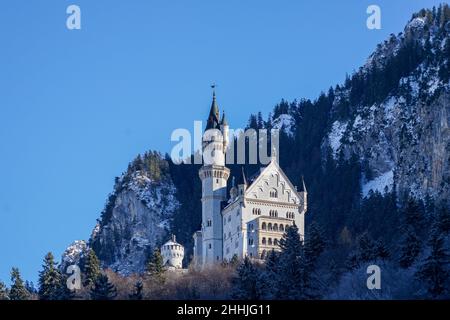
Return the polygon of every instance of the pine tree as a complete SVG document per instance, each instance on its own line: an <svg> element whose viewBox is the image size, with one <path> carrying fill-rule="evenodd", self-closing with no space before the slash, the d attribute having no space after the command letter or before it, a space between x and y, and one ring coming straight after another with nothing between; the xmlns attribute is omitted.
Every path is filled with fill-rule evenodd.
<svg viewBox="0 0 450 320"><path fill-rule="evenodd" d="M416 274L416 277L420 280L426 283L426 288L431 297L435 299L440 297L449 291L450 280L450 271L448 267L450 262L450 256L444 246L444 240L441 234L437 230L432 233L428 244L431 250L428 256L424 260Z"/></svg>
<svg viewBox="0 0 450 320"><path fill-rule="evenodd" d="M272 250L267 254L266 258L263 271L262 270L258 290L261 292L264 299L274 299L277 295L277 286L279 274L278 267L279 260L278 253Z"/></svg>
<svg viewBox="0 0 450 320"><path fill-rule="evenodd" d="M400 256L399 263L402 268L409 268L415 261L419 254L421 249L421 245L420 240L416 234L413 228L409 228L406 232L406 235L402 242L400 246Z"/></svg>
<svg viewBox="0 0 450 320"><path fill-rule="evenodd" d="M65 274L61 274L60 281L58 288L58 300L73 300L76 296L76 291L74 290L70 290L67 284L68 277L69 276Z"/></svg>
<svg viewBox="0 0 450 320"><path fill-rule="evenodd" d="M1 281L0 282L0 300L9 300L9 293L8 289L5 284Z"/></svg>
<svg viewBox="0 0 450 320"><path fill-rule="evenodd" d="M45 257L42 271L39 272L39 290L38 292L40 300L57 300L60 292L61 279L61 275L54 260L53 254L50 251Z"/></svg>
<svg viewBox="0 0 450 320"><path fill-rule="evenodd" d="M93 249L89 249L84 266L84 273L85 277L84 284L86 286L93 285L91 284L95 283L101 272L100 263Z"/></svg>
<svg viewBox="0 0 450 320"><path fill-rule="evenodd" d="M233 299L244 300L257 300L262 298L258 289L258 284L259 280L258 271L248 257L246 256L243 261L241 265L237 268L237 274L232 280L232 293L231 295Z"/></svg>
<svg viewBox="0 0 450 320"><path fill-rule="evenodd" d="M367 232L364 232L359 238L358 243L359 247L358 249L360 260L363 262L368 262L376 259L376 245L374 241L372 239Z"/></svg>
<svg viewBox="0 0 450 320"><path fill-rule="evenodd" d="M306 258L312 269L317 261L317 260L324 250L326 243L324 239L323 232L319 225L314 222L312 222L306 235L305 244L305 252Z"/></svg>
<svg viewBox="0 0 450 320"><path fill-rule="evenodd" d="M111 283L110 283L108 278L107 275L101 274L100 274L95 281L90 293L92 301L93 300L112 300L117 296L117 292L115 286Z"/></svg>
<svg viewBox="0 0 450 320"><path fill-rule="evenodd" d="M18 268L12 268L11 275L11 280L12 284L10 289L9 298L12 300L26 300L30 298L30 294L26 289L24 285L24 283L21 277L20 272Z"/></svg>
<svg viewBox="0 0 450 320"><path fill-rule="evenodd" d="M143 298L143 285L142 281L137 281L135 284L134 288L134 292L133 293L129 295L130 300L142 300Z"/></svg>
<svg viewBox="0 0 450 320"><path fill-rule="evenodd" d="M239 259L237 255L235 253L230 261L230 265L233 266L238 266L239 263Z"/></svg>
<svg viewBox="0 0 450 320"><path fill-rule="evenodd" d="M279 258L279 273L277 298L292 300L317 298L317 294L314 292L316 288L312 288L312 283L311 274L304 253L304 249L299 235L297 226L294 225L286 229L287 230L280 241L281 252Z"/></svg>
<svg viewBox="0 0 450 320"><path fill-rule="evenodd" d="M389 251L382 240L378 240L375 246L375 253L376 257L381 259L384 260L389 259L390 257L390 253Z"/></svg>
<svg viewBox="0 0 450 320"><path fill-rule="evenodd" d="M151 257L147 267L148 274L153 278L160 281L164 281L164 277L163 277L165 270L164 271L163 258L159 250L155 249L152 256Z"/></svg>
<svg viewBox="0 0 450 320"><path fill-rule="evenodd" d="M437 210L437 218L436 216L437 223L437 227L439 231L446 235L450 233L450 209L449 211L448 206L446 203L442 203Z"/></svg>

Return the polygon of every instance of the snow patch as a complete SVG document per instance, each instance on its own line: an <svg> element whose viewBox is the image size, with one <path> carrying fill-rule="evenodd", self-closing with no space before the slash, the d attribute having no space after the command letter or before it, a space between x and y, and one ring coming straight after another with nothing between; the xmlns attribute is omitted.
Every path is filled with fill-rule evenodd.
<svg viewBox="0 0 450 320"><path fill-rule="evenodd" d="M292 116L288 114L282 114L273 120L273 128L275 129L284 130L289 136L293 136L293 132L294 120Z"/></svg>
<svg viewBox="0 0 450 320"><path fill-rule="evenodd" d="M332 126L331 132L329 134L329 142L333 152L333 155L336 156L336 154L341 145L341 139L347 127L347 122L343 122L335 121Z"/></svg>
<svg viewBox="0 0 450 320"><path fill-rule="evenodd" d="M393 170L390 170L363 185L362 188L363 197L367 197L370 191L371 190L375 192L377 191L383 194L387 186L389 192L390 191L392 190L393 182Z"/></svg>

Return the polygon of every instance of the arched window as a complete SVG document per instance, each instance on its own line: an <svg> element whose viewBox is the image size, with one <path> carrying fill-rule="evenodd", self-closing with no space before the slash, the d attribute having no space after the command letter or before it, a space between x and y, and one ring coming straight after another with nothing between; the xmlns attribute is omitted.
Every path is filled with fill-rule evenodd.
<svg viewBox="0 0 450 320"><path fill-rule="evenodd" d="M207 227L211 227L212 225L212 221L213 220L209 219L207 221Z"/></svg>
<svg viewBox="0 0 450 320"><path fill-rule="evenodd" d="M280 223L279 230L279 231L284 232L284 226L281 224Z"/></svg>
<svg viewBox="0 0 450 320"><path fill-rule="evenodd" d="M278 239L274 239L274 245L278 245Z"/></svg>
<svg viewBox="0 0 450 320"><path fill-rule="evenodd" d="M267 223L263 222L261 228L262 230L266 230L266 224Z"/></svg>
<svg viewBox="0 0 450 320"><path fill-rule="evenodd" d="M286 232L289 227L289 225L285 225L285 230Z"/></svg>
<svg viewBox="0 0 450 320"><path fill-rule="evenodd" d="M266 245L266 239L264 236L262 239L262 244L265 245Z"/></svg>
<svg viewBox="0 0 450 320"><path fill-rule="evenodd" d="M270 238L268 238L268 245L272 245L272 239Z"/></svg>
<svg viewBox="0 0 450 320"><path fill-rule="evenodd" d="M274 230L272 228L272 224L270 223L268 223L268 230L270 231Z"/></svg>
<svg viewBox="0 0 450 320"><path fill-rule="evenodd" d="M277 198L277 191L276 189L272 189L271 191L270 189L269 196L272 198Z"/></svg>
<svg viewBox="0 0 450 320"><path fill-rule="evenodd" d="M273 230L276 231L278 231L278 225L276 222L273 226Z"/></svg>

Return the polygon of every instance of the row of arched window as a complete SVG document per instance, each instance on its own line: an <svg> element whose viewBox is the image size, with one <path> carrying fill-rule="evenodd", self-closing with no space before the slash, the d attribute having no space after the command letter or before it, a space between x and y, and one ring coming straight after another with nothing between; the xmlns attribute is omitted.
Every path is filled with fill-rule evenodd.
<svg viewBox="0 0 450 320"><path fill-rule="evenodd" d="M261 209L257 208L253 208L252 211L253 215L261 215Z"/></svg>
<svg viewBox="0 0 450 320"><path fill-rule="evenodd" d="M273 189L269 191L269 196L272 198L277 198L277 190Z"/></svg>
<svg viewBox="0 0 450 320"><path fill-rule="evenodd" d="M286 218L290 219L294 219L295 217L294 212L286 212Z"/></svg>
<svg viewBox="0 0 450 320"><path fill-rule="evenodd" d="M275 238L276 239L268 238L266 239L264 236L262 239L262 245L275 245L275 246L279 244L279 240Z"/></svg>
<svg viewBox="0 0 450 320"><path fill-rule="evenodd" d="M279 231L284 232L286 228L290 227L287 224L286 225L274 223L275 224L270 223L266 224L266 222L263 222L261 226L262 231L263 230L274 231Z"/></svg>
<svg viewBox="0 0 450 320"><path fill-rule="evenodd" d="M278 213L277 210L270 210L269 212L269 216L272 217L278 217Z"/></svg>

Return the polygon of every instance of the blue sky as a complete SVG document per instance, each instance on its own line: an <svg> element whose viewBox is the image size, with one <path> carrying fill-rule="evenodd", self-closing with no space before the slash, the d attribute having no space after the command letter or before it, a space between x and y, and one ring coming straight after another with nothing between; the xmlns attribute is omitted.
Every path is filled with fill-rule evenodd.
<svg viewBox="0 0 450 320"><path fill-rule="evenodd" d="M260 111L266 116L280 99L315 98L321 91L343 81L346 74L362 65L375 46L390 34L400 32L414 11L440 3L432 0L341 0L318 1L220 0L207 1L189 0L120 0L46 0L40 1L2 0L0 15L0 190L0 279L8 283L11 266L18 266L26 279L35 281L45 252L52 251L58 259L67 245L77 239L87 239L113 185L113 180L137 154L153 148L167 153L171 149L170 134L176 128L193 128L193 121L206 118L211 99L210 84L216 81L219 106L226 110L231 127L243 127L250 113ZM382 12L382 30L366 29L366 7L371 4L380 5ZM82 30L66 29L66 7L75 3L81 7Z"/></svg>

